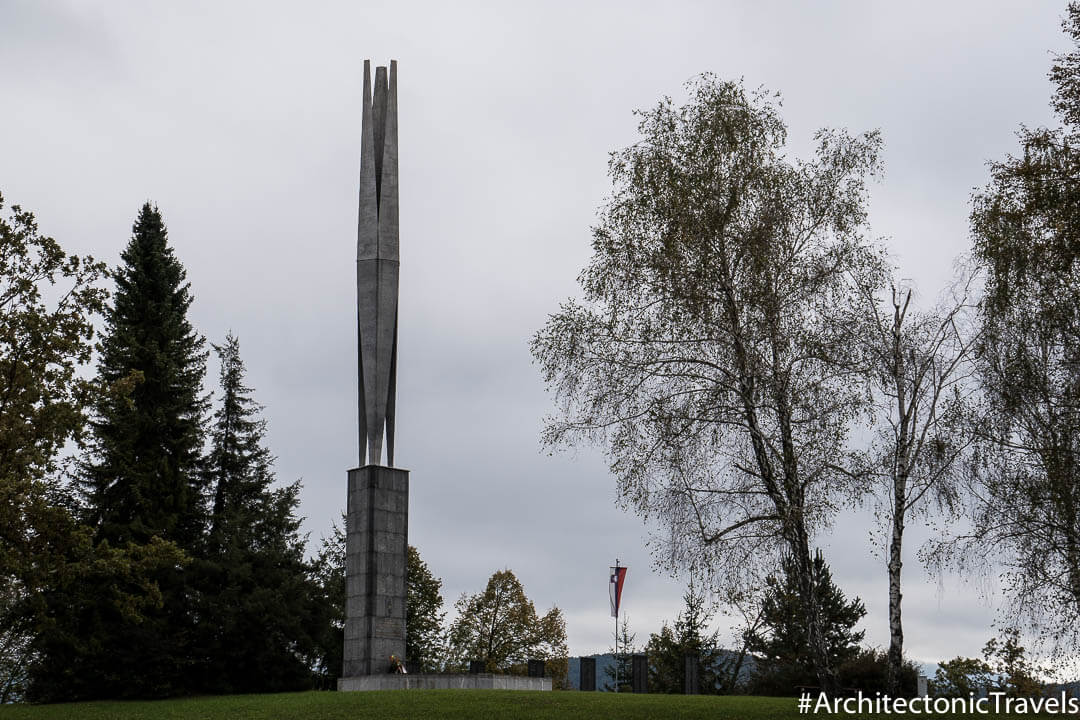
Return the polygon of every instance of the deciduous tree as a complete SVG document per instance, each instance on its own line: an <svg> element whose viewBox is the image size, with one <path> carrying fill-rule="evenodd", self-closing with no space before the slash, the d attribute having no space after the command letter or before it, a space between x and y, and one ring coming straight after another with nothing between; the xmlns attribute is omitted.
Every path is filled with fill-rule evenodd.
<svg viewBox="0 0 1080 720"><path fill-rule="evenodd" d="M408 549L407 566L406 663L417 672L431 673L438 672L442 667L445 650L446 632L444 621L446 613L443 609L442 580L434 576L416 548L410 545Z"/></svg>
<svg viewBox="0 0 1080 720"><path fill-rule="evenodd" d="M871 448L863 454L865 476L870 479L878 501L878 513L886 532L890 643L888 651L888 693L899 697L904 669L901 579L904 535L908 520L931 511L934 501L953 510L963 451L969 448L972 437L966 428L965 409L970 390L970 361L976 336L970 324L974 306L970 290L974 277L967 271L933 309L923 311L912 306L913 290L894 285L884 298L872 288L865 288L866 350L867 381L874 406L873 424L876 435Z"/></svg>
<svg viewBox="0 0 1080 720"><path fill-rule="evenodd" d="M138 621L161 600L154 574L183 562L183 555L170 543L158 541L146 547L112 547L94 544L92 530L77 523L65 482L69 459L64 446L78 447L82 443L86 406L98 397L99 388L78 373L91 357L94 317L103 310L107 292L98 283L107 274L102 263L66 254L54 239L40 234L33 214L13 205L9 217L0 217L0 703L27 698L51 700L88 696L97 677L81 677L86 649L98 640L92 616L80 615L87 607L87 588L101 586L91 605L100 613L119 615ZM77 617L84 621L80 628L64 621Z"/></svg>
<svg viewBox="0 0 1080 720"><path fill-rule="evenodd" d="M1080 52L1058 56L1050 76L1056 83L1055 107L1065 126L1058 130L1021 128L1019 154L991 164L989 184L974 195L971 222L975 258L985 271L985 292L979 308L980 331L976 368L981 391L971 429L978 441L978 452L966 467L969 472L967 525L948 543L933 548L930 558L964 570L987 570L1001 576L1009 603L1007 619L1041 635L1047 650L1072 658L1080 644L1080 444L1080 188L1080 126L1076 112L1080 102ZM1071 3L1064 26L1067 33L1080 45L1080 5Z"/></svg>
<svg viewBox="0 0 1080 720"><path fill-rule="evenodd" d="M54 239L40 234L33 214L14 205L7 217L0 216L0 704L23 698L26 693L32 649L30 632L34 618L28 613L27 602L46 588L40 585L65 564L63 548L73 540L65 534L76 531L66 508L56 503L65 468L64 445L81 441L87 403L93 396L93 385L77 373L91 358L94 317L103 310L107 292L98 283L106 273L105 267L91 258L70 257ZM40 542L46 539L55 552L45 552ZM5 205L0 195L0 211Z"/></svg>
<svg viewBox="0 0 1080 720"><path fill-rule="evenodd" d="M312 574L315 585L314 596L319 618L317 625L320 629L316 637L316 646L313 672L317 687L324 689L334 689L343 672L343 659L346 589L346 518L343 513L340 521L332 524L330 536L323 537L317 553L312 562Z"/></svg>
<svg viewBox="0 0 1080 720"><path fill-rule="evenodd" d="M466 669L470 660L483 660L488 672L525 674L528 659L541 659L547 661L547 672L556 682L565 680L568 658L565 624L561 610L554 606L542 617L538 616L532 601L528 599L521 584L511 570L494 572L482 593L461 596L455 604L458 616L449 630L449 667L459 671Z"/></svg>
<svg viewBox="0 0 1080 720"><path fill-rule="evenodd" d="M812 536L830 522L837 502L849 496L849 480L834 467L847 448L848 425L865 404L855 354L865 339L854 336L862 310L858 287L880 287L886 275L882 252L865 240L867 177L877 171L880 140L876 132L854 136L842 131L820 130L813 159L798 162L789 158L778 100L706 75L690 85L690 102L679 108L669 98L642 114L640 142L613 154L609 167L615 189L593 232L593 258L579 277L585 300L566 302L533 339L532 351L557 402L559 414L548 423L543 437L552 447L594 440L606 449L622 503L670 531L656 556L667 564L711 566L713 586L731 585L748 565L774 565L783 554L795 560L809 636L808 651L822 687L835 688L835 678L819 623L810 549Z"/></svg>

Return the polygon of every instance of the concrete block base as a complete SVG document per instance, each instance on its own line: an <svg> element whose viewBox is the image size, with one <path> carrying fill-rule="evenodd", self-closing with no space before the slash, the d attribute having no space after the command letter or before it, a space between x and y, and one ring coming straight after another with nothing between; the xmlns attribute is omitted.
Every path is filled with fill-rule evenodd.
<svg viewBox="0 0 1080 720"><path fill-rule="evenodd" d="M539 678L485 673L477 674L382 674L339 678L338 683L338 691L411 690L438 689L476 689L499 690L546 691L552 690L552 679L544 677Z"/></svg>
<svg viewBox="0 0 1080 720"><path fill-rule="evenodd" d="M408 493L409 475L407 470L369 465L348 471L347 533L346 544L346 618L344 632L344 676L349 678L389 672L392 655L404 661L405 647Z"/></svg>

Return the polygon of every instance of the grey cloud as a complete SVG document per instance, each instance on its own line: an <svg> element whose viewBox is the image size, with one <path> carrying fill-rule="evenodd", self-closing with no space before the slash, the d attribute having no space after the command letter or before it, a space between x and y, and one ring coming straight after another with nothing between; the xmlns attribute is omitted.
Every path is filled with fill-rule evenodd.
<svg viewBox="0 0 1080 720"><path fill-rule="evenodd" d="M806 153L816 127L882 128L887 174L873 189L873 230L890 240L905 271L933 298L954 256L967 248L968 193L986 180L985 161L1010 151L1018 123L1047 123L1049 50L1065 47L1058 25L1064 3L951 3L668 3L660 13L655 3L182 3L0 3L0 98L0 186L6 197L36 211L42 227L70 248L116 262L139 204L148 197L160 204L196 295L192 319L214 341L236 331L258 397L265 405L280 479L304 478L305 526L317 541L344 507L345 470L356 462L354 259L362 60L400 60L402 288L398 459L413 472L411 537L446 584L447 600L480 588L493 569L512 566L540 607L557 603L566 611L572 652L595 652L610 646L605 569L616 556L631 567L625 605L641 641L680 609L681 583L651 573L641 521L614 508L614 484L595 450L550 457L538 447L539 422L551 407L527 352L527 340L562 299L575 292L574 278L589 256L589 227L607 191L606 153L635 140L633 109L652 105L664 94L681 99L684 81L705 70L783 91L793 153ZM961 587L929 585L909 554L906 622L913 655L925 660L979 652L992 614ZM840 583L869 604L868 639L886 642L884 573L867 548L865 519L851 518L821 539Z"/></svg>

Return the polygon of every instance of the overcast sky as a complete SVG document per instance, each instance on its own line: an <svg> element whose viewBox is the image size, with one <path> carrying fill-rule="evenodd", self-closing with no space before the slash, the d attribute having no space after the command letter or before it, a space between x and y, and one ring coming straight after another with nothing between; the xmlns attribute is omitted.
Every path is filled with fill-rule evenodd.
<svg viewBox="0 0 1080 720"><path fill-rule="evenodd" d="M212 342L236 332L257 398L264 404L280 480L304 479L302 510L314 546L344 508L346 471L357 464L355 298L354 271L363 59L399 61L401 293L397 461L411 471L410 540L444 583L446 603L481 588L492 571L511 567L541 611L557 603L566 614L571 653L593 653L612 645L605 569L617 557L629 568L623 604L640 642L681 608L682 583L652 572L642 521L614 508L614 481L595 450L551 457L539 447L538 430L550 406L527 342L561 300L576 292L575 278L589 257L589 229L609 188L606 154L637 140L634 109L654 105L664 94L682 100L685 81L704 71L781 91L793 154L806 154L815 128L882 129L886 175L872 190L871 223L927 299L933 299L968 243L969 195L987 180L986 162L1014 150L1017 126L1048 124L1050 54L1068 47L1059 27L1064 1L812 2L409 3L405 2L59 2L0 0L0 193L36 213L41 228L68 249L116 264L142 202L158 203L193 289L192 321ZM971 584L929 581L916 563L914 530L905 567L904 619L907 651L923 662L977 653L991 633L992 607ZM867 640L888 645L886 569L867 543L871 524L864 512L844 515L831 533L817 539L844 590L865 600Z"/></svg>

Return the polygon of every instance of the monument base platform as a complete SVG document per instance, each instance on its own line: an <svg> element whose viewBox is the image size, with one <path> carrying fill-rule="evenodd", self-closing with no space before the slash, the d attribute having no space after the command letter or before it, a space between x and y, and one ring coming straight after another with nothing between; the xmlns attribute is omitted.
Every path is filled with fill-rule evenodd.
<svg viewBox="0 0 1080 720"><path fill-rule="evenodd" d="M552 678L531 677L484 673L477 674L383 674L338 678L338 691L408 690L419 689L483 689L548 691L552 690Z"/></svg>
<svg viewBox="0 0 1080 720"><path fill-rule="evenodd" d="M362 677L386 672L390 667L390 656L404 657L406 652L408 512L409 471L403 469L367 465L348 471L346 562L346 616L344 628L343 675L347 677Z"/></svg>

